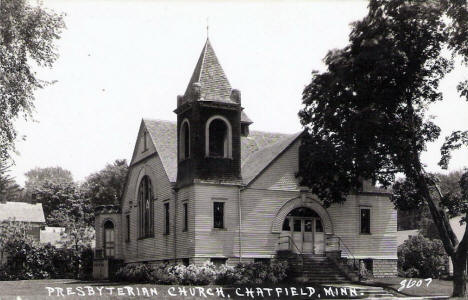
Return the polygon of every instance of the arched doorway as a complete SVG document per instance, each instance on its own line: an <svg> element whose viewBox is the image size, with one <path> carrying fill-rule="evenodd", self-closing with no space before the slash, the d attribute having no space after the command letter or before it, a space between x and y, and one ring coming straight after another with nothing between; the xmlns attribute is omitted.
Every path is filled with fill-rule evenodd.
<svg viewBox="0 0 468 300"><path fill-rule="evenodd" d="M296 247L292 246L291 251L313 254L323 254L325 249L324 234L324 230L322 221L319 215L313 210L307 207L297 207L289 212L286 216L283 222L281 236L290 236Z"/></svg>

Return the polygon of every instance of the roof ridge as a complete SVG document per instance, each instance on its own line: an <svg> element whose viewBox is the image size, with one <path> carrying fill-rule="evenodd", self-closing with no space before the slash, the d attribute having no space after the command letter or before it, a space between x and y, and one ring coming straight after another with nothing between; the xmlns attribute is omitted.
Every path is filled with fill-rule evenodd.
<svg viewBox="0 0 468 300"><path fill-rule="evenodd" d="M291 135L289 136L297 134L302 133L302 131L300 131L293 133L274 132L270 131L256 130L250 130L251 134L253 132L261 133L276 134L287 135Z"/></svg>
<svg viewBox="0 0 468 300"><path fill-rule="evenodd" d="M166 122L176 123L177 121L172 120L168 120L155 118L142 118L143 121L151 121Z"/></svg>

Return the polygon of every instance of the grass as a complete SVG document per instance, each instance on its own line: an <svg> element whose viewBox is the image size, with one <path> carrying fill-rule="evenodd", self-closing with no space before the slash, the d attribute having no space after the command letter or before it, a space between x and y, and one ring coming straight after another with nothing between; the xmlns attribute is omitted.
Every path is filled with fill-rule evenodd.
<svg viewBox="0 0 468 300"><path fill-rule="evenodd" d="M365 284L372 285L380 286L386 288L396 291L401 294L408 296L450 296L452 293L453 284L451 280L435 279L432 280L428 286L427 283L424 279L413 279L413 280L417 281L421 280L421 284L419 287L415 285L411 287L402 289L399 292L398 290L401 286L401 282L406 279L408 283L409 279L400 277L394 278L379 278L365 283Z"/></svg>

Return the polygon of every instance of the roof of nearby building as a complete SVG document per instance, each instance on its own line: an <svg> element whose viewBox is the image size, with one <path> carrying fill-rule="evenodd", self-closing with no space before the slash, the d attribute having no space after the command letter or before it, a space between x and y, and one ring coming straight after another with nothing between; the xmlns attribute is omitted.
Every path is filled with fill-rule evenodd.
<svg viewBox="0 0 468 300"><path fill-rule="evenodd" d="M200 100L209 101L217 101L230 103L234 103L231 99L231 86L217 58L209 40L207 39L186 90L185 96L189 96L193 83L200 83Z"/></svg>
<svg viewBox="0 0 468 300"><path fill-rule="evenodd" d="M454 233L459 241L462 239L465 231L466 223L460 224L461 216L450 218L449 222ZM409 238L409 236L414 236L419 234L419 229L416 229L412 230L402 230L397 232L397 235L398 245L401 245L405 240Z"/></svg>
<svg viewBox="0 0 468 300"><path fill-rule="evenodd" d="M11 220L25 222L45 223L45 219L42 204L40 203L33 204L24 202L10 202L0 202L0 222L3 221Z"/></svg>
<svg viewBox="0 0 468 300"><path fill-rule="evenodd" d="M291 144L299 137L300 133L292 134L273 133L257 131L251 131L248 137L241 137L241 159L243 183L247 184L252 180ZM148 131L168 176L170 182L176 182L177 172L177 123L172 121L143 119L143 121Z"/></svg>

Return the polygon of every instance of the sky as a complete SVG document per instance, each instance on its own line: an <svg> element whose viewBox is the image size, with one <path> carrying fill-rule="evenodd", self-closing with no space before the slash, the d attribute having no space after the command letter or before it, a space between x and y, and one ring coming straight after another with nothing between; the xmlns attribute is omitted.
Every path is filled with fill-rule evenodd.
<svg viewBox="0 0 468 300"><path fill-rule="evenodd" d="M16 145L18 151L11 173L20 185L24 183L24 173L35 167L60 166L71 171L75 180L80 181L117 159L125 158L130 161L141 119L146 118L175 120L176 96L184 93L207 36L207 23L209 39L232 86L242 92L242 105L253 122L251 130L293 133L302 130L297 114L301 107L301 93L310 80L312 70L324 70L323 58L329 50L346 46L351 23L366 15L366 1L351 0L333 1L220 1L82 0L43 0L45 7L64 13L67 27L57 45L60 57L51 69L39 70L38 75L41 79L56 80L54 84L36 92L34 120L25 122L21 119L16 122L16 127L25 140L19 140ZM466 77L467 70L459 67L440 84L446 100L431 107L430 112L442 130L442 137L454 130L468 130L468 104L459 98L455 89L457 82ZM429 171L441 171L436 165L441 156L439 150L443 138L430 145L422 157ZM449 170L456 170L468 166L468 149L455 152Z"/></svg>

